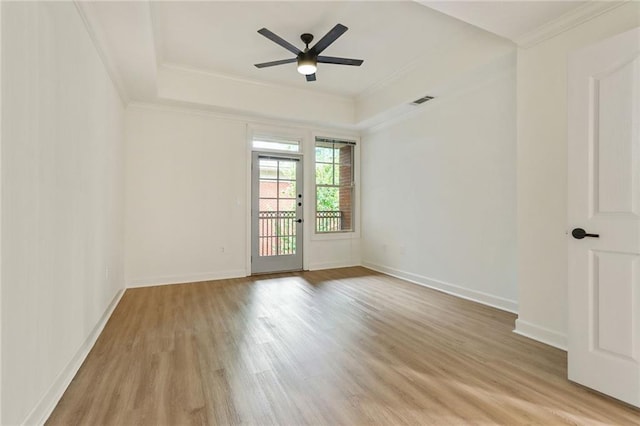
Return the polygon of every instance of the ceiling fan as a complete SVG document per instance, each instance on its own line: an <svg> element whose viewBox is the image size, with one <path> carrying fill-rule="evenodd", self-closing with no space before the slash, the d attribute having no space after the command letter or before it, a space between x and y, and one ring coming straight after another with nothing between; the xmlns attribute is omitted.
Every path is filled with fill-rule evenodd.
<svg viewBox="0 0 640 426"><path fill-rule="evenodd" d="M295 58L279 60L264 63L254 64L258 68L262 68L296 62L298 72L306 76L306 81L316 81L316 76L317 64L322 63L343 65L360 66L364 60L324 56L319 55L323 51L349 29L342 24L338 24L316 43L313 47L309 48L309 44L313 40L314 36L308 33L304 33L300 37L303 42L306 46L303 52L293 45L272 32L265 28L258 30L260 34L295 54Z"/></svg>

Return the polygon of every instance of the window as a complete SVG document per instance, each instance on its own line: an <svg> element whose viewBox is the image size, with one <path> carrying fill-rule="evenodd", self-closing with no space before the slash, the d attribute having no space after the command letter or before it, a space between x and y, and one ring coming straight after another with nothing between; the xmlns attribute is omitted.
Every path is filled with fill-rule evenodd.
<svg viewBox="0 0 640 426"><path fill-rule="evenodd" d="M299 140L292 139L278 138L258 136L254 136L252 144L254 150L269 150L278 151L295 152L299 152L299 148L300 144Z"/></svg>
<svg viewBox="0 0 640 426"><path fill-rule="evenodd" d="M316 137L315 142L316 222L315 228L317 233L348 232L354 230L354 156L355 142L320 137Z"/></svg>

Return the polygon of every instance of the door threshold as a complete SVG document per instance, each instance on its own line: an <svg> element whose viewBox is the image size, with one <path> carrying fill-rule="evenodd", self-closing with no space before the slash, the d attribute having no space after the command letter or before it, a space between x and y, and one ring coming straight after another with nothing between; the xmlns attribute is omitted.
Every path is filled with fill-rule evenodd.
<svg viewBox="0 0 640 426"><path fill-rule="evenodd" d="M274 271L264 272L252 272L250 276L273 275L276 274L288 273L295 272L304 272L304 269L293 269L291 270Z"/></svg>

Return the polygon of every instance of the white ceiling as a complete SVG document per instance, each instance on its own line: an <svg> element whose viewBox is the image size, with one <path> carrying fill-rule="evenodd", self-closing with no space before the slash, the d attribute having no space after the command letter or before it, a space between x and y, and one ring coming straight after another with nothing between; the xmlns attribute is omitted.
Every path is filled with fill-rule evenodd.
<svg viewBox="0 0 640 426"><path fill-rule="evenodd" d="M417 0L426 6L511 40L515 41L527 34L563 15L584 5L588 1L571 0L567 1L443 1Z"/></svg>
<svg viewBox="0 0 640 426"><path fill-rule="evenodd" d="M333 96L331 102L344 109L345 122L352 122L364 115L357 111L347 112L371 104L372 97L376 98L376 112L405 103L434 89L433 84L446 84L441 76L456 77L465 58L473 56L489 60L489 56L512 51L519 37L587 3L583 1L433 1L426 0L344 1L87 1L81 0L76 3L81 11L109 69L125 100L198 102L202 106L250 113L275 95L292 109L306 108L298 104L309 97L301 94ZM291 53L257 33L258 29L265 27L302 49L299 37L302 32L311 32L318 40L338 22L350 29L322 53L328 56L341 56L365 60L361 67L319 64L316 82L308 82L296 71L295 63L257 70L252 64L293 57ZM409 84L420 94L403 87ZM408 83L397 85L409 75Z"/></svg>
<svg viewBox="0 0 640 426"><path fill-rule="evenodd" d="M274 83L307 88L311 87L343 95L354 96L417 60L438 60L442 45L446 45L449 40L461 37L479 37L482 32L468 24L441 14L412 1L376 2L293 2L216 2L160 2L152 4L153 16L157 21L156 31L162 42L160 54L165 62L221 74ZM316 42L337 23L345 24L350 29L325 51L323 55L355 58L365 60L361 67L319 64L316 82L307 82L303 76L297 73L295 63L261 69L257 69L253 64L275 60L293 58L293 54L257 33L260 28L265 27L300 48L305 48L299 36L305 32L313 33Z"/></svg>

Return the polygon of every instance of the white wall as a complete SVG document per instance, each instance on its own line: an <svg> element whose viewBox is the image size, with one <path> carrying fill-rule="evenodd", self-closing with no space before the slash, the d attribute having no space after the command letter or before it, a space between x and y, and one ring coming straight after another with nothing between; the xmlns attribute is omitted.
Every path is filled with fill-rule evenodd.
<svg viewBox="0 0 640 426"><path fill-rule="evenodd" d="M246 125L240 121L224 120L201 114L177 112L170 110L128 107L126 117L126 233L126 282L130 285L156 284L194 281L245 275L245 248L246 170L245 163L246 141Z"/></svg>
<svg viewBox="0 0 640 426"><path fill-rule="evenodd" d="M123 106L73 3L20 3L2 2L2 127L1 166L2 216L1 257L2 397L2 424L38 423L46 418L90 347L111 307L123 288L122 263L122 174Z"/></svg>
<svg viewBox="0 0 640 426"><path fill-rule="evenodd" d="M472 81L422 106L410 117L363 135L362 150L362 213L363 217L362 256L364 265L485 303L513 311L517 309L516 266L516 208L515 52L497 60L490 73L477 72L485 78L481 81Z"/></svg>
<svg viewBox="0 0 640 426"><path fill-rule="evenodd" d="M249 128L260 124L241 117L223 116L199 111L147 105L132 105L127 108L126 121L125 178L126 182L125 243L125 279L128 286L139 286L196 281L248 275L249 190L250 157L248 149ZM313 207L307 203L305 210L305 267L317 269L359 264L359 238L311 237L313 220L309 220ZM312 195L313 162L311 140L316 129L288 127L286 132L293 131L303 136L305 147L305 190ZM323 135L332 136L332 132L323 131ZM276 131L279 127L273 124L269 127Z"/></svg>
<svg viewBox="0 0 640 426"><path fill-rule="evenodd" d="M519 316L516 326L517 331L559 347L566 347L567 317L567 205L567 54L571 51L640 25L640 2L629 2L594 19L527 49L519 49L517 70L518 90L518 226Z"/></svg>
<svg viewBox="0 0 640 426"><path fill-rule="evenodd" d="M1 325L2 313L2 250L2 194L2 137L2 85L1 83L2 79L2 14L2 8L3 10L2 2L0 2L0 425L2 422L2 329Z"/></svg>

